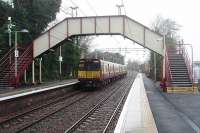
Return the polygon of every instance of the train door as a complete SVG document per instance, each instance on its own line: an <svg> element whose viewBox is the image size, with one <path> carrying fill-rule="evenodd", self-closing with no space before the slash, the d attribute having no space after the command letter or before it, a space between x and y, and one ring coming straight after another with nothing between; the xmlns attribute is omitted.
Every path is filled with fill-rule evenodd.
<svg viewBox="0 0 200 133"><path fill-rule="evenodd" d="M114 64L113 65L113 77L115 77L115 75Z"/></svg>
<svg viewBox="0 0 200 133"><path fill-rule="evenodd" d="M110 68L108 63L108 76L110 79Z"/></svg>
<svg viewBox="0 0 200 133"><path fill-rule="evenodd" d="M101 77L101 80L104 80L104 75L105 71L104 64L105 63L101 62L101 69L100 73Z"/></svg>

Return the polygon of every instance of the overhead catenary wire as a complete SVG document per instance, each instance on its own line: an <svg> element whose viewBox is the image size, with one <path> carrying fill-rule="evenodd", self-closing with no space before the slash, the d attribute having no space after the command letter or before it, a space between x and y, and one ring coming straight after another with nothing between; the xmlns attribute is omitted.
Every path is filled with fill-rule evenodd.
<svg viewBox="0 0 200 133"><path fill-rule="evenodd" d="M71 0L70 1L71 3L77 7L79 7L78 10L85 16L87 16L85 12L74 2Z"/></svg>
<svg viewBox="0 0 200 133"><path fill-rule="evenodd" d="M61 11L65 13L66 15L70 15L66 12L65 12L63 7L61 7ZM82 13L83 14L86 16L86 14L83 10L79 8L79 9ZM119 45L119 42L116 38L112 38L118 43ZM71 0L71 1L74 5L78 6L76 3ZM91 10L92 9L94 9L91 5L90 3ZM58 32L58 34L62 34L64 33ZM95 13L97 15L96 11L94 10L93 10ZM21 23L20 25L25 25ZM19 23L18 21L17 23ZM100 30L102 30L101 28Z"/></svg>
<svg viewBox="0 0 200 133"><path fill-rule="evenodd" d="M86 1L88 5L95 14L97 16L98 16L96 11L90 3L89 0L86 0Z"/></svg>
<svg viewBox="0 0 200 133"><path fill-rule="evenodd" d="M70 8L65 9L64 7L60 6L60 11L62 11L65 15L69 15L72 16L72 14L68 12L64 11L69 9Z"/></svg>
<svg viewBox="0 0 200 133"><path fill-rule="evenodd" d="M25 23L17 20L18 19L13 19L16 24L23 27L28 24ZM61 32L57 31L58 34L65 36L66 35ZM53 27L49 25L48 25L46 30L42 32L46 32L48 30L48 26L49 28ZM72 15L69 13L65 12L66 15ZM66 10L63 6L62 8L61 6L62 10ZM56 22L53 26L56 25L57 24ZM37 20L35 19L31 18L33 19L31 20ZM57 21L57 19L53 20L56 21ZM66 8L69 9L69 8L70 7ZM54 21L50 22L53 23L53 22ZM49 17L51 17L50 15ZM50 24L50 23L49 22L49 24ZM55 38L55 35L54 36Z"/></svg>
<svg viewBox="0 0 200 133"><path fill-rule="evenodd" d="M125 2L124 4L124 0L121 0L123 7L125 15L127 16L127 12ZM128 20L127 23L128 29L130 34L133 33L131 27L130 29L130 24ZM135 43L134 40L133 42Z"/></svg>
<svg viewBox="0 0 200 133"><path fill-rule="evenodd" d="M90 0L86 0L87 3L90 8L94 13L97 17L98 15L96 11L95 8L93 8L92 4L88 1ZM120 42L114 37L112 37L116 43L116 44L120 44ZM79 8L80 11L86 16L87 16L85 12L84 12ZM78 6L76 3L71 0L72 4L75 4L73 5ZM99 27L100 30L103 31L98 25L96 26Z"/></svg>
<svg viewBox="0 0 200 133"><path fill-rule="evenodd" d="M56 34L59 34L63 36L65 36L65 34L61 32L58 31L56 32L57 33L53 35L51 33L50 36L58 40L62 41L63 39L60 38L59 35L56 35ZM20 22L16 20L16 23L21 26L25 26L23 25L26 23ZM30 34L27 35L31 38L32 38Z"/></svg>
<svg viewBox="0 0 200 133"><path fill-rule="evenodd" d="M123 7L125 15L127 16L126 7L124 3L124 0L121 0ZM129 21L127 21L129 33L130 33L131 35L132 31L130 27Z"/></svg>
<svg viewBox="0 0 200 133"><path fill-rule="evenodd" d="M60 20L59 21L56 17L56 19L49 23L46 29L48 30L48 29L57 24ZM60 6L60 11L67 15L72 15L64 10L70 9L68 8L65 9L64 7ZM20 4L18 0L16 2L18 6L18 8L23 8L22 5L23 4ZM52 17L47 15L46 15L48 17ZM30 19L35 20L33 18ZM25 25L27 25L26 23ZM24 10L23 9L23 11L24 11ZM17 21L17 20L16 19L16 21ZM51 24L53 25L50 25ZM46 31L46 30L45 29L45 31Z"/></svg>
<svg viewBox="0 0 200 133"><path fill-rule="evenodd" d="M51 37L59 41L63 41L65 39L58 37L60 36L55 35L57 34L58 34L58 33L63 35L64 36L66 35L60 32L56 32L56 34L52 35L51 33L50 36ZM14 19L14 21L18 26L22 27L26 27L27 23L21 22L16 19ZM17 0L18 8L22 8L22 5L19 4L18 0ZM27 35L31 38L33 37L29 34ZM67 15L67 13L63 11L66 15ZM31 20L37 20L35 19L31 18L33 19ZM48 25L47 28L49 25L48 23ZM62 7L61 8L62 10ZM51 16L50 15L50 17L51 17ZM52 22L53 22L53 21L52 20Z"/></svg>

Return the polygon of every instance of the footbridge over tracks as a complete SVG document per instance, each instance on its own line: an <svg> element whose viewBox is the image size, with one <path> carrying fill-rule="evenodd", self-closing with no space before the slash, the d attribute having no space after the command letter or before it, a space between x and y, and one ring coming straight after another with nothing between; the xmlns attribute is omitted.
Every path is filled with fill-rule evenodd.
<svg viewBox="0 0 200 133"><path fill-rule="evenodd" d="M34 40L32 42L28 47L21 52L17 58L17 63L11 60L8 55L14 55L14 49L11 49L0 61L0 87L11 86L16 86L20 82L20 78L24 75L25 69L26 71L32 62L32 81L34 84L34 58L38 57L50 49L59 45L64 41L69 38L73 36L97 35L121 35L139 44L144 47L149 49L163 56L164 54L164 41L157 41L160 40L164 40L160 34L156 33L145 26L128 17L124 15L118 15L116 16L99 16L81 17L77 17L67 18L62 21L43 33Z"/></svg>
<svg viewBox="0 0 200 133"><path fill-rule="evenodd" d="M67 18L62 21L42 34L32 42L33 49L32 51L34 59L50 49L58 45L66 39L74 36L97 35L121 35L137 43L142 46L151 50L159 54L164 57L162 63L163 67L162 68L162 72L163 82L167 81L167 84L162 86L167 86L169 91L170 90L174 91L177 87L179 92L181 90L187 90L185 91L192 90L194 93L193 80L193 75L191 74L193 69L190 68L190 60L188 59L187 52L180 52L186 50L180 47L177 49L172 50L166 49L164 36L161 35L151 30L147 27L128 17L124 15L118 15L114 16L101 16L79 17L75 17ZM156 58L156 56L153 57Z"/></svg>
<svg viewBox="0 0 200 133"><path fill-rule="evenodd" d="M164 45L163 41L159 41L157 40L163 37L160 34L156 33L143 25L128 17L123 15L119 15L121 16L101 16L81 17L77 17L67 18L62 21L41 35L33 41L33 56L34 58L42 54L43 53L71 36L82 35L121 35L157 53L163 56L164 54Z"/></svg>

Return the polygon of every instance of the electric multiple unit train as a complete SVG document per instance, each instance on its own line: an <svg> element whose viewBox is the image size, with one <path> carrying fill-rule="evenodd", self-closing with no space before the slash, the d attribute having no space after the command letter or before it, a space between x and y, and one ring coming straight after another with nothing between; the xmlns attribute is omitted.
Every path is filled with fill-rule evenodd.
<svg viewBox="0 0 200 133"><path fill-rule="evenodd" d="M103 84L107 84L117 79L126 75L127 74L127 70L125 65L123 65L102 60L98 59L81 59L79 63L78 76L78 80L79 80L81 85L88 87L99 87Z"/></svg>

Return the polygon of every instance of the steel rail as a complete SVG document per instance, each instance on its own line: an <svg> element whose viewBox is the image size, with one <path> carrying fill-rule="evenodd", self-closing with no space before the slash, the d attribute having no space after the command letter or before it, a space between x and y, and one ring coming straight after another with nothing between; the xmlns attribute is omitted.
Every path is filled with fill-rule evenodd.
<svg viewBox="0 0 200 133"><path fill-rule="evenodd" d="M122 97L119 102L111 117L109 120L109 121L103 131L103 133L107 133L106 132L109 126L117 114L118 110L119 112L120 107L122 104L124 99L126 99L126 96L129 92L129 90L127 90Z"/></svg>
<svg viewBox="0 0 200 133"><path fill-rule="evenodd" d="M37 107L30 110L24 112L20 114L14 116L8 119L4 120L0 122L0 125L2 125L6 123L8 123L13 120L28 114L29 113L31 113L40 109L45 108L53 104L55 104L66 99L74 96L81 93L79 90L78 92L76 92L68 96L63 96L60 98L55 99L55 100L45 104L43 104Z"/></svg>
<svg viewBox="0 0 200 133"><path fill-rule="evenodd" d="M15 132L15 133L19 133L30 127L39 122L45 119L46 118L47 118L52 115L70 106L74 104L87 97L88 95L89 97L88 93L87 95L85 95L71 103L58 109L57 110L52 112L52 113L47 114L49 115L44 115L46 116L39 118L41 119L35 120L31 123L26 125L25 126L20 128L20 129Z"/></svg>
<svg viewBox="0 0 200 133"><path fill-rule="evenodd" d="M87 119L95 110L96 112L96 108L97 109L103 105L110 97L111 96L113 95L121 89L114 89L105 99L105 97L101 99L101 101L91 109L82 117L74 124L63 133L70 133L77 129L81 124L81 123ZM123 87L121 86L119 87L117 88L119 88ZM126 83L128 82L124 83L124 84L128 84Z"/></svg>
<svg viewBox="0 0 200 133"><path fill-rule="evenodd" d="M23 131L37 123L45 119L46 118L47 118L52 115L70 106L76 103L85 98L89 96L89 94L85 95L82 97L67 105L62 107L62 108L59 109L45 116L40 118L41 119L36 120L33 122L24 126L25 127L21 127L19 130L15 131L15 133L19 133Z"/></svg>

